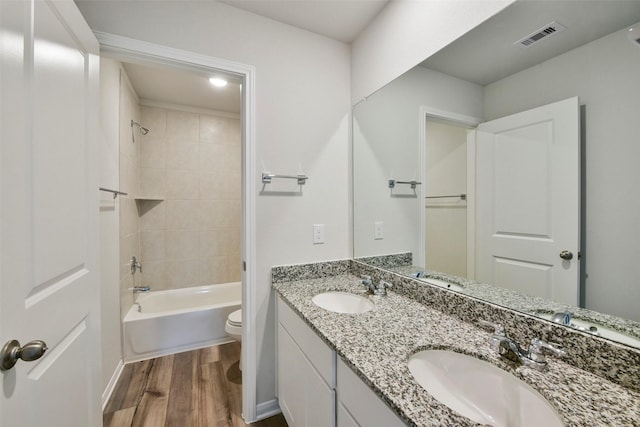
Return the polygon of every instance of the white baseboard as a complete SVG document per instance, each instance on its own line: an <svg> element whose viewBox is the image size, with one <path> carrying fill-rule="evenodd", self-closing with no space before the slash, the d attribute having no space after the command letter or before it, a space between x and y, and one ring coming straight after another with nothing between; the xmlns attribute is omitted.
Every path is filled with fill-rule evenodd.
<svg viewBox="0 0 640 427"><path fill-rule="evenodd" d="M278 399L273 399L266 402L258 403L256 410L257 414L256 421L258 421L278 414L282 412L280 408L278 403Z"/></svg>
<svg viewBox="0 0 640 427"><path fill-rule="evenodd" d="M102 396L102 411L104 412L109 399L114 390L118 380L123 371L124 365L123 361L119 360L118 364L110 380L104 390Z"/></svg>

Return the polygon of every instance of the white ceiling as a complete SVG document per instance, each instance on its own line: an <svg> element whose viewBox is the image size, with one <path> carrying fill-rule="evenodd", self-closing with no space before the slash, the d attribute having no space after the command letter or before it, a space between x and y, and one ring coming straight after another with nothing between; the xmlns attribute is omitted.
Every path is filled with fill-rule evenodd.
<svg viewBox="0 0 640 427"><path fill-rule="evenodd" d="M195 108L220 111L235 114L239 114L241 110L241 90L239 81L230 80L229 76L225 76L229 82L227 86L220 88L215 87L209 83L208 79L214 75L170 68L128 63L122 63L135 91L141 99L166 104L180 105Z"/></svg>
<svg viewBox="0 0 640 427"><path fill-rule="evenodd" d="M484 85L500 79L615 31L640 21L640 0L565 0L543 1L521 0L511 6L426 60L421 65L462 79ZM344 41L352 41L389 1L383 0L220 0L225 3L288 24ZM208 83L209 74L135 64L124 64L125 69L140 98L157 102L175 104L240 114L241 100L239 82L232 82L224 89L216 89ZM514 42L555 20L568 28L564 31L525 49L513 46Z"/></svg>
<svg viewBox="0 0 640 427"><path fill-rule="evenodd" d="M219 0L224 3L277 21L348 43L354 40L373 18L374 18L390 0ZM241 93L238 81L229 83L224 89L215 88L208 83L208 74L168 68L128 63L124 63L124 67L135 91L141 99L158 103L171 104L239 114L241 109Z"/></svg>
<svg viewBox="0 0 640 427"><path fill-rule="evenodd" d="M534 1L528 0L515 3L426 60L421 65L477 84L484 85L498 80L618 30L634 24L640 20L640 0L574 0ZM516 47L513 43L555 20L565 26L566 30L526 48Z"/></svg>
<svg viewBox="0 0 640 427"><path fill-rule="evenodd" d="M352 42L386 5L391 0L219 0L223 3L287 24L348 43Z"/></svg>

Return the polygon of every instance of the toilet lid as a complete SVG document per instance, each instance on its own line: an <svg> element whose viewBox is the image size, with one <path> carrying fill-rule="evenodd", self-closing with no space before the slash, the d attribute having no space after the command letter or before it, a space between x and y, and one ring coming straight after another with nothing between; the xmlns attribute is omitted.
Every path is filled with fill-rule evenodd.
<svg viewBox="0 0 640 427"><path fill-rule="evenodd" d="M242 310L240 309L229 314L228 319L229 324L233 326L241 326L242 324Z"/></svg>

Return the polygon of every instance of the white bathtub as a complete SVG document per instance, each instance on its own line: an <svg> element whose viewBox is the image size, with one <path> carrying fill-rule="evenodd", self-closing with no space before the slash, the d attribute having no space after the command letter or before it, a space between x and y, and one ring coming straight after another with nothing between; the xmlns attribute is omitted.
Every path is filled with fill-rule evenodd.
<svg viewBox="0 0 640 427"><path fill-rule="evenodd" d="M139 313L137 305L133 305L123 320L124 348L124 363L148 359L233 341L226 334L224 328L228 314L240 308L241 302L241 282L230 283L154 292L139 295L138 300L143 310Z"/></svg>

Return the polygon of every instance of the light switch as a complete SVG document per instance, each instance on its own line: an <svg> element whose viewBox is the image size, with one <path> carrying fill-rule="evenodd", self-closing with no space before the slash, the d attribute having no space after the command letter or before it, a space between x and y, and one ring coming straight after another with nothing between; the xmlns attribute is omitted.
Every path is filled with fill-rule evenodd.
<svg viewBox="0 0 640 427"><path fill-rule="evenodd" d="M325 237L324 228L324 224L314 224L313 227L313 244L323 244L324 242Z"/></svg>
<svg viewBox="0 0 640 427"><path fill-rule="evenodd" d="M374 223L374 239L377 240L382 240L384 237L384 223L381 221L379 221Z"/></svg>

